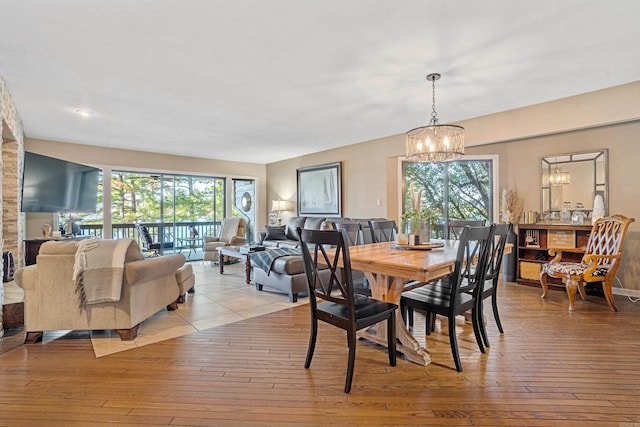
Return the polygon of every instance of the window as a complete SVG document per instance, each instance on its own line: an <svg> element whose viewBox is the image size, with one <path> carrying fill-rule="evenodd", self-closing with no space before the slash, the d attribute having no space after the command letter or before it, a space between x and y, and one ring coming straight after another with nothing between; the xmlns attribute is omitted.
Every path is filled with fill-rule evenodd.
<svg viewBox="0 0 640 427"><path fill-rule="evenodd" d="M446 225L449 219L459 219L484 220L488 223L492 222L496 208L495 189L495 176L497 169L497 158L492 156L487 158L466 158L460 161L443 163L419 163L402 161L402 179L404 186L402 193L402 213L405 218L412 207L411 193L417 194L421 192L421 212L430 218L433 238L448 238L448 231Z"/></svg>

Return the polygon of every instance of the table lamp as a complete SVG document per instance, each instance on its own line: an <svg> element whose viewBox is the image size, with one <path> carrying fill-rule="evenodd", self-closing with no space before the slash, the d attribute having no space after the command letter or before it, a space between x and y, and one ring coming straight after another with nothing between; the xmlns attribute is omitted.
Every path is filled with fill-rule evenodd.
<svg viewBox="0 0 640 427"><path fill-rule="evenodd" d="M281 212L287 210L287 201L281 200L273 200L272 203L272 211L277 212L277 216L278 224L281 225L282 221Z"/></svg>

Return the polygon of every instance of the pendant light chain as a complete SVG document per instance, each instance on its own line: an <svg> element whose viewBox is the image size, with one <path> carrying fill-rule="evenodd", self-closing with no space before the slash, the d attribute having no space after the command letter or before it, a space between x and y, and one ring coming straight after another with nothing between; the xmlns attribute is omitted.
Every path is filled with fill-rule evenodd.
<svg viewBox="0 0 640 427"><path fill-rule="evenodd" d="M437 114L435 106L435 80L438 78L428 76L428 77L432 82L432 111L431 116L430 125L437 125L438 123Z"/></svg>
<svg viewBox="0 0 640 427"><path fill-rule="evenodd" d="M406 133L406 160L416 162L442 162L453 161L460 158L464 155L464 128L460 126L451 124L440 125L437 116L435 104L435 81L440 79L441 75L438 73L427 74L426 80L432 82L432 108L431 117L428 125L412 129Z"/></svg>

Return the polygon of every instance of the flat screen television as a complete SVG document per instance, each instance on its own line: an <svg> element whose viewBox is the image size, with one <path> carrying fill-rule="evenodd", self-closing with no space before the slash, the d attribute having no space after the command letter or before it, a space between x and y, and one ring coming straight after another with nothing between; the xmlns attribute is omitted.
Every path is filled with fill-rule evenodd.
<svg viewBox="0 0 640 427"><path fill-rule="evenodd" d="M95 213L97 208L97 194L100 169L93 167L29 152L25 152L23 179L22 202L21 208L22 212L62 212Z"/></svg>

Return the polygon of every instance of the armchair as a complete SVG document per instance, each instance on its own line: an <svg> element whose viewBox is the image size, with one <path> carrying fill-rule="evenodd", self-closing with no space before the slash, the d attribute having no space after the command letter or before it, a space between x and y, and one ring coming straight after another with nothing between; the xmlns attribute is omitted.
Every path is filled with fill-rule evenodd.
<svg viewBox="0 0 640 427"><path fill-rule="evenodd" d="M156 238L155 242L147 225L141 224L135 224L136 229L146 255L150 257L159 256L163 249L172 249L174 246L173 240L170 235L165 237L162 241L157 241L161 239Z"/></svg>
<svg viewBox="0 0 640 427"><path fill-rule="evenodd" d="M203 257L205 261L211 261L218 262L218 248L222 246L231 246L242 245L246 243L246 221L242 218L232 217L228 217L223 219L219 237L205 236L203 238Z"/></svg>
<svg viewBox="0 0 640 427"><path fill-rule="evenodd" d="M636 219L618 215L613 215L610 217L598 219L593 226L587 242L585 253L580 263L561 261L563 253L561 249L549 249L549 255L556 255L550 262L543 265L540 276L543 292L541 298L546 298L548 290L548 277L559 278L564 282L569 299L569 312L574 309L576 291L579 290L581 297L586 301L586 295L583 283L596 282L601 282L605 298L609 306L613 311L617 311L612 292L612 281L616 274L622 254L622 250L628 227Z"/></svg>

